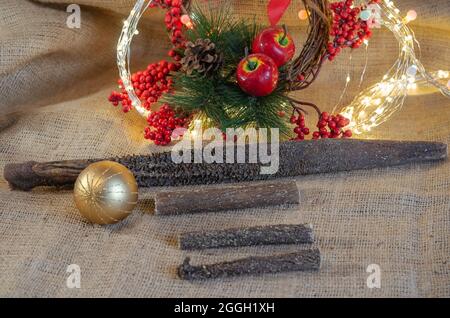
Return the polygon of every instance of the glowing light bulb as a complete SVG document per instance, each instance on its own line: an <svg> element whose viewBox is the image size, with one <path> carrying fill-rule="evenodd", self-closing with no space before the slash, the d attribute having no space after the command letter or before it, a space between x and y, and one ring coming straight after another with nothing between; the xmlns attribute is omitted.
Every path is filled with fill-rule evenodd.
<svg viewBox="0 0 450 318"><path fill-rule="evenodd" d="M411 65L406 71L407 75L413 77L416 75L417 71L417 66L415 65Z"/></svg>
<svg viewBox="0 0 450 318"><path fill-rule="evenodd" d="M438 70L437 75L439 78L443 79L448 78L449 74L449 72L448 71Z"/></svg>
<svg viewBox="0 0 450 318"><path fill-rule="evenodd" d="M202 120L198 119L196 119L195 121L194 119L194 124L195 128L201 128L202 126Z"/></svg>
<svg viewBox="0 0 450 318"><path fill-rule="evenodd" d="M180 19L181 22L186 25L187 23L191 22L190 18L189 16L185 14L186 15L182 15Z"/></svg>
<svg viewBox="0 0 450 318"><path fill-rule="evenodd" d="M405 17L406 23L407 23L411 21L413 21L417 18L417 14L415 10L410 10L407 12L406 19Z"/></svg>
<svg viewBox="0 0 450 318"><path fill-rule="evenodd" d="M308 18L308 14L306 10L303 9L298 12L298 16L300 20L306 20Z"/></svg>
<svg viewBox="0 0 450 318"><path fill-rule="evenodd" d="M375 110L376 114L381 115L383 113L384 109L385 108L380 107Z"/></svg>
<svg viewBox="0 0 450 318"><path fill-rule="evenodd" d="M371 98L369 97L364 97L361 102L363 105L368 106L369 106L371 102Z"/></svg>
<svg viewBox="0 0 450 318"><path fill-rule="evenodd" d="M366 21L368 21L370 18L372 14L370 10L364 10L362 11L361 11L359 16L361 20Z"/></svg>
<svg viewBox="0 0 450 318"><path fill-rule="evenodd" d="M410 83L407 85L407 89L410 90L416 90L417 88L417 84L415 83Z"/></svg>
<svg viewBox="0 0 450 318"><path fill-rule="evenodd" d="M189 15L186 14L181 16L180 20L187 28L192 29L193 29L193 24L189 16Z"/></svg>

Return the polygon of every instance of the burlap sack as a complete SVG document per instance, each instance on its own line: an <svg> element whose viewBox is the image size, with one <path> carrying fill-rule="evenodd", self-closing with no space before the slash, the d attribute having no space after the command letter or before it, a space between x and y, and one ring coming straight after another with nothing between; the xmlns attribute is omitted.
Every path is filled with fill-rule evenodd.
<svg viewBox="0 0 450 318"><path fill-rule="evenodd" d="M228 212L197 216L155 217L152 213L151 194L162 189L140 189L140 204L129 218L120 224L102 227L88 224L82 219L74 205L71 191L40 189L27 193L10 191L6 182L0 179L0 296L87 297L91 296L158 297L309 297L450 296L450 163L441 163L297 178L302 201L299 208L275 208ZM82 7L82 25L80 29L68 29L66 6L74 1L53 0L39 1L0 1L0 170L6 163L30 160L40 161L144 153L160 150L142 139L145 121L132 112L125 116L108 104L106 97L116 81L115 46L123 18L132 7L134 1L77 0ZM299 247L266 247L183 253L173 243L173 237L184 231L238 226L299 222L313 223L323 257L323 266L319 273L292 273L191 283L178 280L174 269L189 254L194 263L207 263L250 255L266 255L294 250ZM389 122L363 137L395 139L450 141L450 101L437 93L408 98L403 108ZM450 69L449 23L450 5L447 0L399 0L395 2L404 12L414 7L419 18L411 24L421 44L423 62L429 70ZM141 24L141 31L133 45L133 69L163 57L168 45L161 14L151 13ZM343 88L349 63L347 52L332 63L327 63L318 81L301 96L313 100L324 109L333 109ZM369 47L369 66L363 86L375 83L396 59L398 46L390 33L381 29L376 31ZM256 14L264 20L265 0L233 1L235 13L246 18ZM381 270L381 288L368 289L366 268L371 264L378 264ZM81 267L81 289L69 289L66 284L70 263ZM284 21L301 38L305 33L305 23L298 27L296 13L300 7L293 5ZM360 74L365 58L364 51L354 52L350 67L352 78ZM353 81L343 102L350 101L357 89L358 81Z"/></svg>

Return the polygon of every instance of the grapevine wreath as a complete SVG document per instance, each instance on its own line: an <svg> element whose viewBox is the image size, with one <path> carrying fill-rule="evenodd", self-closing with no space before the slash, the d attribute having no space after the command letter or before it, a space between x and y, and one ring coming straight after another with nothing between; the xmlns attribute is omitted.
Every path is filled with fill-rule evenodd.
<svg viewBox="0 0 450 318"><path fill-rule="evenodd" d="M124 112L129 112L135 104L126 85L131 87L147 117L148 126L145 130L145 137L160 146L171 143L173 130L181 127L188 128L193 119L200 119L204 125L218 127L225 133L226 129L243 127L268 128L277 127L285 138L302 141L310 134L313 139L326 138L343 138L352 136L351 130L346 128L350 121L341 114L332 115L322 111L314 103L293 98L290 93L308 88L317 77L324 61L332 61L343 48L355 49L371 36L372 18L366 7L380 0L370 0L368 4L354 5L352 0L330 3L326 0L302 0L309 22L306 39L300 51L285 25L277 25L290 1L269 1L268 8L270 27L263 26L253 21L237 19L226 6L213 10L205 10L193 5L190 0L153 0L146 4L151 8L163 8L166 12L164 21L173 47L168 53L171 61L162 60L151 64L144 70L132 74L129 83L119 79L120 91L113 91L108 100L115 106L121 105ZM309 114L307 108L318 114L317 129L312 132L305 124L305 115ZM280 2L285 4L280 11Z"/></svg>

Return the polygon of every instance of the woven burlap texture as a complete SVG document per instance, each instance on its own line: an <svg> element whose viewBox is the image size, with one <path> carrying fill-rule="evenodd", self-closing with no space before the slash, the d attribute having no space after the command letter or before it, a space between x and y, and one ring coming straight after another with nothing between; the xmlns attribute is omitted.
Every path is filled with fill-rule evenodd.
<svg viewBox="0 0 450 318"><path fill-rule="evenodd" d="M70 190L38 189L28 193L11 191L4 179L0 180L0 296L54 297L311 297L450 296L450 166L448 162L303 177L297 179L301 200L300 206L232 211L202 215L159 217L152 214L152 194L165 189L140 189L140 202L133 214L122 223L109 226L96 226L85 222L77 211ZM134 4L133 0L80 0L82 24L80 29L68 29L66 7L72 0L21 1L0 0L0 172L7 163L31 160L42 161L100 157L160 151L141 138L145 121L133 113L125 115L108 104L106 99L116 80L115 47L122 21ZM176 277L175 269L188 254L194 264L208 263L251 255L266 255L296 250L297 246L287 246L229 249L187 253L179 250L174 243L175 236L184 231L270 224L305 222L312 223L323 258L322 269L316 273L290 273L199 282L185 282ZM403 108L388 122L364 137L388 139L450 141L450 102L439 93L408 97ZM421 59L429 70L450 69L450 3L446 0L399 0L395 3L405 12L414 7L419 18L411 24L421 44ZM352 78L359 78L365 59L364 49L354 52L349 66L349 53L343 53L334 63L327 63L320 77L309 90L302 92L302 99L314 101L324 109L331 110L340 96L348 68ZM160 60L169 46L160 13L146 13L133 48L133 69L137 69L145 63ZM396 58L399 45L386 29L377 29L369 47L369 65L363 87L378 81ZM233 13L248 18L255 14L265 20L265 0L233 1ZM300 42L305 35L305 23L299 23L295 13L302 7L299 0L293 4L284 20ZM366 268L371 264L378 264L381 270L381 288L368 289ZM69 289L66 284L70 263L81 267L81 289ZM358 89L358 80L353 80L343 103L350 101Z"/></svg>

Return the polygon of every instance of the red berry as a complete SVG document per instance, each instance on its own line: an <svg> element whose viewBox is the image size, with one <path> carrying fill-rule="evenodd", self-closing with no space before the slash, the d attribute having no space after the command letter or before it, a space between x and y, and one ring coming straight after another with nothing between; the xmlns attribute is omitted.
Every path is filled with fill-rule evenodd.
<svg viewBox="0 0 450 318"><path fill-rule="evenodd" d="M305 126L305 120L302 118L298 120L297 123L299 127L304 128Z"/></svg>
<svg viewBox="0 0 450 318"><path fill-rule="evenodd" d="M182 36L182 34L180 30L177 30L173 32L174 37L177 37L178 38Z"/></svg>
<svg viewBox="0 0 450 318"><path fill-rule="evenodd" d="M343 135L343 137L347 137L348 138L352 137L352 131L350 130L346 130Z"/></svg>
<svg viewBox="0 0 450 318"><path fill-rule="evenodd" d="M322 128L326 126L327 124L328 123L324 120L320 120L317 125L318 128Z"/></svg>
<svg viewBox="0 0 450 318"><path fill-rule="evenodd" d="M295 127L294 129L294 133L298 134L297 135L301 133L302 133L302 128L298 127Z"/></svg>
<svg viewBox="0 0 450 318"><path fill-rule="evenodd" d="M337 124L337 126L341 128L346 126L346 121L344 119L340 119Z"/></svg>
<svg viewBox="0 0 450 318"><path fill-rule="evenodd" d="M176 64L174 63L169 63L168 67L170 71L176 71L178 68Z"/></svg>
<svg viewBox="0 0 450 318"><path fill-rule="evenodd" d="M322 132L324 133L321 132L320 134L322 138L328 138L329 137L329 133L327 132Z"/></svg>
<svg viewBox="0 0 450 318"><path fill-rule="evenodd" d="M171 14L175 16L180 15L181 11L182 10L178 7L173 7L170 11Z"/></svg>
<svg viewBox="0 0 450 318"><path fill-rule="evenodd" d="M336 128L336 122L331 120L328 122L328 125L331 130L332 129Z"/></svg>

